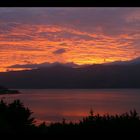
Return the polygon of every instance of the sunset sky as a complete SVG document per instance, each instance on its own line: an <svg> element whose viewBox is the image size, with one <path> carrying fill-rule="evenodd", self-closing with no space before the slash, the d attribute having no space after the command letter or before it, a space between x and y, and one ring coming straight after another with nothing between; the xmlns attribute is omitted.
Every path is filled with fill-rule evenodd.
<svg viewBox="0 0 140 140"><path fill-rule="evenodd" d="M23 8L0 8L0 71L7 71L10 66L18 64L23 65L34 64L38 64L48 62L52 63L55 62L67 63L68 62L73 62L77 64L91 64L108 62L117 61L123 61L133 59L140 56L140 8L85 8L87 7L79 8L72 8L68 7L62 8L27 8L21 7Z"/></svg>

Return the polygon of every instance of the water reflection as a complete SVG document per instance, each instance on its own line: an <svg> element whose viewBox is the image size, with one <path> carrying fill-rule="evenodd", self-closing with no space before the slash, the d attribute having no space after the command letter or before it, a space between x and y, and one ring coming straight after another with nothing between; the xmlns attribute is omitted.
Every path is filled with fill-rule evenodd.
<svg viewBox="0 0 140 140"><path fill-rule="evenodd" d="M118 113L122 113L134 108L140 113L140 90L115 89L111 89L101 90L102 89L94 90L87 90L89 89L81 90L82 89L76 90L49 90L43 89L39 90L33 89L27 90L19 90L23 93L21 94L9 95L1 95L0 97L2 98L4 97L9 102L14 100L15 99L19 99L28 107L34 112L34 116L37 118L38 122L42 121L46 121L48 123L56 121L62 121L62 118L65 118L70 121L77 121L81 119L84 116L88 115L91 108L97 113L103 114L107 113L111 114Z"/></svg>

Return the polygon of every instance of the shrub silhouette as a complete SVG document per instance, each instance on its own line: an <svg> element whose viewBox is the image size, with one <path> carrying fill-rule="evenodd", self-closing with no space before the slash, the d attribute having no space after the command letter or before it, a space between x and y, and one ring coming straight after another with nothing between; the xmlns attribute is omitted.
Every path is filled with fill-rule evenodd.
<svg viewBox="0 0 140 140"><path fill-rule="evenodd" d="M95 115L91 109L90 114L90 115L86 117L85 117L78 123L55 123L50 125L49 127L49 131L50 133L59 135L68 134L73 134L71 135L77 134L81 136L84 135L90 135L95 134L98 132L102 133L107 132L116 132L114 133L123 132L132 132L130 133L136 132L140 132L140 118L138 115L138 114L135 109L134 110L130 110L130 111L128 114L127 112L120 115L111 115L107 114L102 116L98 114Z"/></svg>

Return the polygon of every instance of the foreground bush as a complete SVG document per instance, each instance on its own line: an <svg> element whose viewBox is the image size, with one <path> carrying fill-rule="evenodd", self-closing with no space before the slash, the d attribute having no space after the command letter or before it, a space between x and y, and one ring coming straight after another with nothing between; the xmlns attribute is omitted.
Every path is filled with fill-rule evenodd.
<svg viewBox="0 0 140 140"><path fill-rule="evenodd" d="M102 116L98 114L94 115L93 111L91 111L89 116L82 118L84 119L78 122L80 123L66 123L64 119L61 123L51 123L49 126L44 123L43 123L38 126L35 125L35 120L32 116L31 118L32 112L21 103L20 100L16 100L11 103L8 104L2 100L0 102L0 133L7 133L16 134L21 133L28 134L32 134L37 135L35 134L50 136L56 135L55 136L73 135L77 135L77 134L81 136L84 135L92 135L97 133L98 132L116 132L114 133L123 132L140 132L140 118L136 110L133 110L128 113L127 112L120 115L104 115Z"/></svg>

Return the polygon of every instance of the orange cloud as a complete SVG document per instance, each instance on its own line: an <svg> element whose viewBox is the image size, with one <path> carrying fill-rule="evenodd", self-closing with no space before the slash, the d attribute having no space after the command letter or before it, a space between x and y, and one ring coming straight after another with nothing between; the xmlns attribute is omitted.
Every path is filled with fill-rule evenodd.
<svg viewBox="0 0 140 140"><path fill-rule="evenodd" d="M92 33L81 31L77 29L69 27L58 26L48 25L27 25L19 24L6 33L0 34L0 64L1 66L0 71L6 71L8 66L18 64L26 64L27 60L33 63L53 62L57 61L64 62L73 62L79 64L88 64L99 63L110 62L118 60L129 60L134 58L140 55L140 52L138 48L134 47L135 43L134 41L139 38L139 34L132 34L134 35L127 34L123 34L114 36L106 35L101 32L96 33L96 32ZM54 52L61 49L66 50L65 53L60 53L56 56Z"/></svg>

